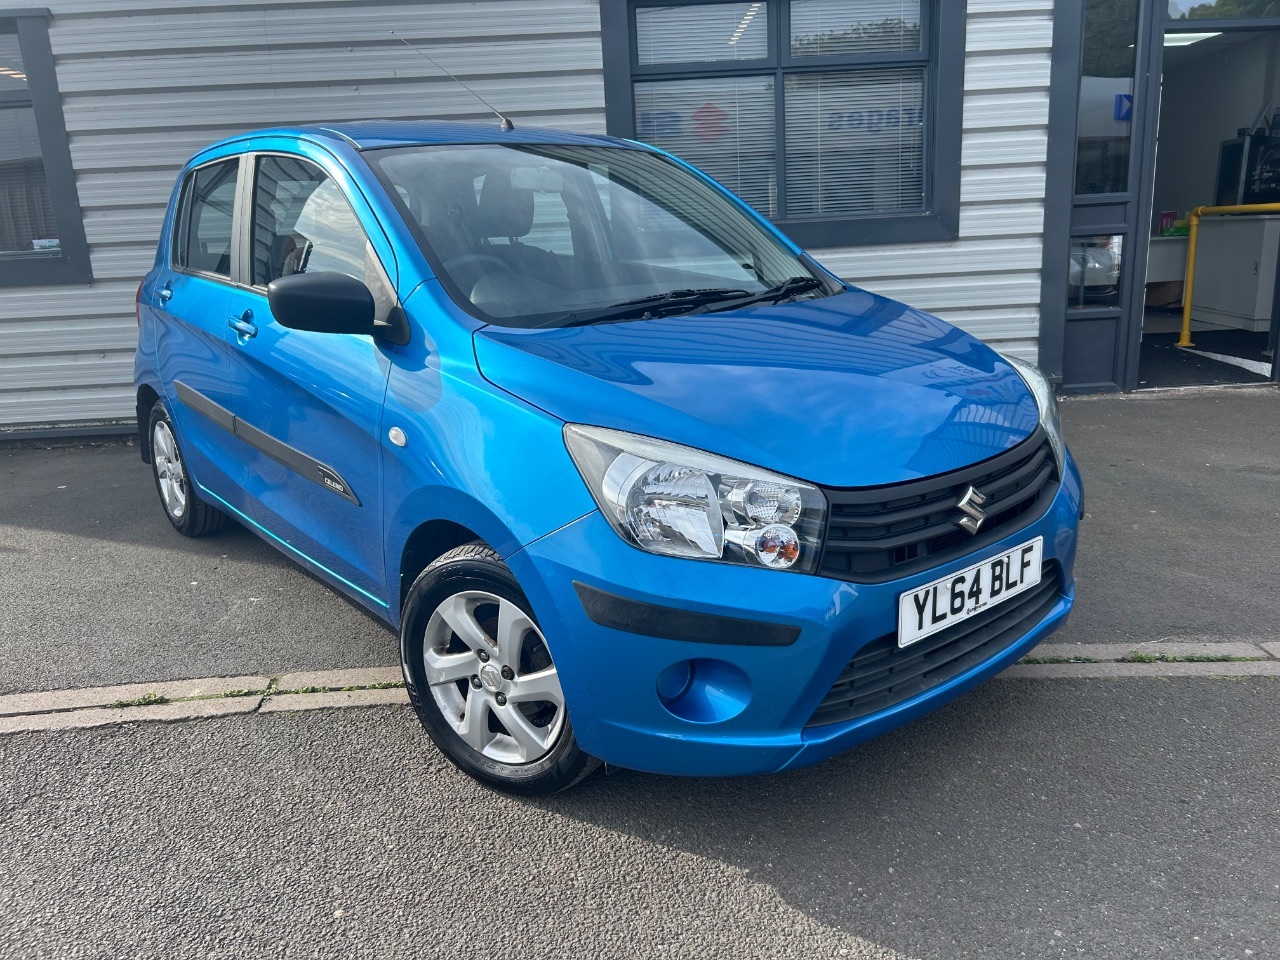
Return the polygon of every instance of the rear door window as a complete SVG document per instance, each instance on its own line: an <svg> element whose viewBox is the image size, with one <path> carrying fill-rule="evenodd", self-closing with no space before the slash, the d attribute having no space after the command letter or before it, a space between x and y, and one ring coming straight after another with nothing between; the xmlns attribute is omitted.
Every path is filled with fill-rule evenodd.
<svg viewBox="0 0 1280 960"><path fill-rule="evenodd" d="M178 227L175 233L174 258L175 265L186 270L227 278L231 276L232 245L235 202L239 160L231 159L199 168L187 178L180 207Z"/></svg>

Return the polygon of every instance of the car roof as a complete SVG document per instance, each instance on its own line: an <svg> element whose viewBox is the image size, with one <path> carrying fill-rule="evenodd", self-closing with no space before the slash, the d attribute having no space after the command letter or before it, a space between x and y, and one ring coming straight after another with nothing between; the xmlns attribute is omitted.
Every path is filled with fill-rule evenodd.
<svg viewBox="0 0 1280 960"><path fill-rule="evenodd" d="M272 128L239 135L234 140L242 140L247 136L280 136L340 141L359 150L366 150L390 147L435 144L528 143L604 145L636 148L640 145L632 142L599 135L544 128L518 126L511 130L502 130L497 122L490 123L428 120L379 120L375 119Z"/></svg>

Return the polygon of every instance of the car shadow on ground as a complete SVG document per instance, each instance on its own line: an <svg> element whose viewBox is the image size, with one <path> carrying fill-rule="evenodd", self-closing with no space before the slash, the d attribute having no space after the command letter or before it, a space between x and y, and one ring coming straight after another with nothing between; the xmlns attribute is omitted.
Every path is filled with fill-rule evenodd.
<svg viewBox="0 0 1280 960"><path fill-rule="evenodd" d="M1271 938L1280 867L1270 853L1280 831L1268 787L1255 777L1259 766L1275 770L1275 747L1252 752L1249 736L1207 736L1206 725L1263 714L1278 715L1270 681L1254 681L1223 692L1224 680L1128 682L995 680L928 718L811 769L748 779L681 779L619 771L533 805L548 811L649 842L733 864L820 923L913 957L1104 956L1240 956Z"/></svg>
<svg viewBox="0 0 1280 960"><path fill-rule="evenodd" d="M398 660L396 635L363 606L343 596L249 530L233 522L222 532L195 539L182 536L166 520L149 467L141 462L136 446L118 441L49 448L0 445L0 486L6 494L0 527L0 643L8 655L0 667L0 693L210 676L251 675L299 670L385 666Z"/></svg>

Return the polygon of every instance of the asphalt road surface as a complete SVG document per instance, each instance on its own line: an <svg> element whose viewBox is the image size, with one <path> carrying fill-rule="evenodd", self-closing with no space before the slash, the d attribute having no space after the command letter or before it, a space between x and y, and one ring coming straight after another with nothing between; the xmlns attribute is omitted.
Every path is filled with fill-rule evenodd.
<svg viewBox="0 0 1280 960"><path fill-rule="evenodd" d="M137 448L118 441L47 449L0 444L0 620L0 694L154 680L397 664L398 641L381 623L310 575L248 530L234 523L223 533L199 539L184 538L171 528L164 514L148 466L141 462Z"/></svg>
<svg viewBox="0 0 1280 960"><path fill-rule="evenodd" d="M405 707L356 708L0 736L0 959L103 957L584 957L1116 958L1194 960L1280 955L1280 678L995 680L924 720L808 771L746 780L681 780L618 771L546 801L515 800L479 788L440 759ZM106 444L0 446L0 694L113 683L395 664L393 635L240 527L197 542L170 530L134 447ZM1280 496L1280 393L1269 389L1067 401L1063 414L1088 487L1076 614L1055 642L1276 639Z"/></svg>
<svg viewBox="0 0 1280 960"><path fill-rule="evenodd" d="M396 664L397 640L382 625L241 527L199 541L182 538L165 521L149 472L134 448L117 442L49 449L0 443L0 649L0 694L148 680ZM1054 641L1084 643L1141 640L1272 640L1280 637L1275 584L1280 562L1280 390L1266 388L1069 400L1062 405L1069 443L1083 466L1088 509L1077 566L1078 602L1072 620Z"/></svg>
<svg viewBox="0 0 1280 960"><path fill-rule="evenodd" d="M1063 958L1204 960L1280 956L1280 680L1001 680L915 724L806 772L743 780L683 780L620 772L591 779L575 791L533 803L486 792L438 759L406 707L273 715L0 737L0 957L323 957L580 958L686 957Z"/></svg>
<svg viewBox="0 0 1280 960"><path fill-rule="evenodd" d="M1055 642L1103 643L1168 639L1185 640L1277 639L1280 629L1280 390L1265 387L1185 393L1142 393L1065 401L1061 407L1069 446L1080 463L1086 485L1086 513L1077 565L1077 605L1068 626L1053 638Z"/></svg>

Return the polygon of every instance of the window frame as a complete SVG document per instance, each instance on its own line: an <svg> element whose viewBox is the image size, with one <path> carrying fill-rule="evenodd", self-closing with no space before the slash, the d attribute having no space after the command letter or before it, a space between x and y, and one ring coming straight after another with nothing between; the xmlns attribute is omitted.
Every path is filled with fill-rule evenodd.
<svg viewBox="0 0 1280 960"><path fill-rule="evenodd" d="M16 34L27 77L27 96L7 99L8 104L32 107L59 241L57 254L46 251L0 251L0 287L12 287L91 283L93 279L89 253L48 32L49 10L45 8L0 9L0 33Z"/></svg>
<svg viewBox="0 0 1280 960"><path fill-rule="evenodd" d="M785 211L785 75L799 73L832 73L916 66L925 68L924 213L880 213L854 217L770 218L775 225L800 246L815 248L958 240L961 173L961 144L967 0L921 0L921 51L887 52L798 57L790 53L790 0L765 0L769 24L768 57L761 59L639 65L633 11L641 7L680 5L713 5L727 0L600 0L606 106L606 126L610 135L635 140L634 85L636 81L714 78L769 75L775 77L775 159L780 207Z"/></svg>

